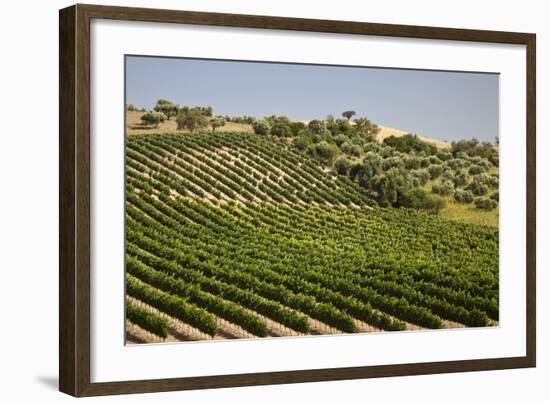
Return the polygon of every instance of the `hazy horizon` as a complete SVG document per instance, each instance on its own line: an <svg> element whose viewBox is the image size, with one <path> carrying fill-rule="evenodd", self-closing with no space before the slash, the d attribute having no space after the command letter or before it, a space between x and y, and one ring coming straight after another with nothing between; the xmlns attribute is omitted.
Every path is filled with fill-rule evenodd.
<svg viewBox="0 0 550 401"><path fill-rule="evenodd" d="M355 110L357 117L366 117L377 124L439 139L450 141L475 137L482 141L493 142L499 131L499 97L498 74L373 68L365 67L333 66L153 57L126 56L126 103L149 109L160 99L167 99L183 106L212 106L215 115L244 116L285 115L294 120L324 119L328 114L339 118L344 110Z"/></svg>

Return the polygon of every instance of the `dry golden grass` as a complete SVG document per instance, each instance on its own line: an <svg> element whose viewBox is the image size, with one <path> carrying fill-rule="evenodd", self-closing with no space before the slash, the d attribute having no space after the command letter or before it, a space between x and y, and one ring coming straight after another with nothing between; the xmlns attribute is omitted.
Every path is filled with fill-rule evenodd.
<svg viewBox="0 0 550 401"><path fill-rule="evenodd" d="M178 130L175 119L173 118L162 123L157 127L151 126L145 126L141 124L141 116L144 112L136 111L126 111L126 131L128 135L141 134L170 133L179 132L189 132L186 130ZM231 122L227 122L225 126L219 128L215 131L226 132L242 132L253 133L254 131L251 125Z"/></svg>
<svg viewBox="0 0 550 401"><path fill-rule="evenodd" d="M383 126L379 126L380 130L376 138L377 141L381 142L387 137L393 136L400 137L409 134L409 132L404 131L397 129ZM418 135L418 138L423 141L433 145L440 149L450 149L451 146L450 143L440 140L422 136Z"/></svg>
<svg viewBox="0 0 550 401"><path fill-rule="evenodd" d="M482 210L475 207L474 203L468 204L459 203L454 200L453 195L441 197L447 201L446 207L439 212L439 216L448 219L467 223L483 225L493 227L499 227L499 207L490 211ZM441 179L435 179L437 180L430 181L422 188L431 194L431 188L434 183L440 183ZM484 196L488 196L497 191L493 191Z"/></svg>
<svg viewBox="0 0 550 401"><path fill-rule="evenodd" d="M475 224L484 225L492 227L499 227L499 208L489 211L485 211L478 209L472 204L462 204L449 200L447 206L440 212L440 216L452 220Z"/></svg>

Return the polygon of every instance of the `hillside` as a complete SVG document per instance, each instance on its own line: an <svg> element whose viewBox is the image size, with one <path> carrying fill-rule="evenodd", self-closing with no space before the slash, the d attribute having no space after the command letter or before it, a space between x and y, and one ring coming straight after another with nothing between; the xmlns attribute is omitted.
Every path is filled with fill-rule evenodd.
<svg viewBox="0 0 550 401"><path fill-rule="evenodd" d="M208 132L193 134L161 134L134 136L127 138L127 163L128 185L155 195L164 193L173 198L179 197L202 198L212 202L217 201L255 202L313 204L354 205L359 206L373 203L367 195L347 178L330 176L325 173L320 166L308 158L292 151L285 146L262 137L241 133L217 133ZM140 180L146 178L145 186Z"/></svg>
<svg viewBox="0 0 550 401"><path fill-rule="evenodd" d="M126 123L127 133L131 135L149 133L169 133L184 132L181 130L177 130L176 119L171 119L164 122L160 123L158 127L142 125L140 118L144 112L138 111L126 111ZM237 123L228 121L225 126L219 128L219 132L242 132L253 133L254 131L250 124ZM392 136L401 137L410 133L402 130L379 125L380 131L376 138L380 143L387 137ZM420 135L419 136L420 139L426 142L434 145L441 149L449 149L450 145L448 142ZM308 125L309 120L302 120L298 122Z"/></svg>
<svg viewBox="0 0 550 401"><path fill-rule="evenodd" d="M347 177L329 174L313 159L290 148L284 140L236 132L134 135L127 137L126 162L126 211L127 339L129 343L363 332L494 325L498 320L498 229L450 221L410 209L382 208L376 206L364 189Z"/></svg>

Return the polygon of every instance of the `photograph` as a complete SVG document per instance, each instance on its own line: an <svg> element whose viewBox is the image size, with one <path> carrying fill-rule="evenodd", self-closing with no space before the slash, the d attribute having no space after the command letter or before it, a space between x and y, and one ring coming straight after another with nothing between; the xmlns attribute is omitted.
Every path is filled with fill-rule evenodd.
<svg viewBox="0 0 550 401"><path fill-rule="evenodd" d="M450 71L237 60L125 55L125 113L125 164L125 345L195 341L218 341L326 335L386 335L390 332L428 330L492 330L499 325L499 73Z"/></svg>

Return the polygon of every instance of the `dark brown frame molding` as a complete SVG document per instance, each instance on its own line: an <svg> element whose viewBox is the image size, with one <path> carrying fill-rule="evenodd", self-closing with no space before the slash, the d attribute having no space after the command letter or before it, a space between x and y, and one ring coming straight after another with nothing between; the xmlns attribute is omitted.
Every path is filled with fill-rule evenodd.
<svg viewBox="0 0 550 401"><path fill-rule="evenodd" d="M78 4L61 10L59 16L59 55L60 59L59 82L60 97L59 110L60 135L59 140L60 161L59 170L59 253L60 259L59 318L59 391L75 396L86 396L198 389L382 377L534 367L536 363L536 225L536 125L536 34L352 22L182 11L87 5ZM148 380L90 383L90 134L90 22L92 18L104 19L302 31L482 42L526 45L527 113L526 125L527 139L527 188L526 295L526 356L518 357L324 369Z"/></svg>

